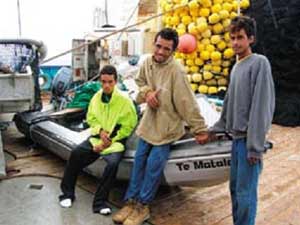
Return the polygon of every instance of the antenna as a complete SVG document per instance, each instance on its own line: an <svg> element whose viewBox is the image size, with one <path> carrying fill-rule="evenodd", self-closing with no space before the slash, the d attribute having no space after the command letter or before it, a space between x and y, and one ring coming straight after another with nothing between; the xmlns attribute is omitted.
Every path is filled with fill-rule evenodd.
<svg viewBox="0 0 300 225"><path fill-rule="evenodd" d="M106 21L105 25L102 26L102 28L109 28L116 27L114 25L110 25L108 22L108 13L107 0L105 0L105 13L104 11L105 15L105 23Z"/></svg>
<svg viewBox="0 0 300 225"><path fill-rule="evenodd" d="M23 36L22 35L21 28L21 18L20 9L20 5L19 0L17 0L17 4L18 16L18 23L19 33L19 37Z"/></svg>

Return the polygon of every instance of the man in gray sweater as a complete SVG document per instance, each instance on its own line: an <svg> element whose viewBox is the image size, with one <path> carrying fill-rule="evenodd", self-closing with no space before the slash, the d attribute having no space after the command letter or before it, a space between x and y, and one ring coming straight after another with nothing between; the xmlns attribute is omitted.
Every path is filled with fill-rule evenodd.
<svg viewBox="0 0 300 225"><path fill-rule="evenodd" d="M230 190L232 202L232 212L234 225L254 225L255 221L257 205L257 192L259 175L262 169L262 157L266 135L271 125L275 104L275 98L274 87L270 64L266 57L258 54L252 53L251 46L255 40L255 29L256 25L254 20L248 17L242 16L238 16L232 20L230 27L230 34L232 47L237 57L237 61L232 69L230 77L230 84L226 95L224 101L223 111L219 120L210 130L214 132L221 131L225 131L231 133L233 137L231 166L230 179Z"/></svg>

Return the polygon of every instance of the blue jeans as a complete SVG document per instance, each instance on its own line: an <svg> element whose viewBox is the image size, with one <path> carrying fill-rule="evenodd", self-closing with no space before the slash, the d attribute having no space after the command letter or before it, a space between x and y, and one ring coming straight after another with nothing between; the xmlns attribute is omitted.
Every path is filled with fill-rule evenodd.
<svg viewBox="0 0 300 225"><path fill-rule="evenodd" d="M130 183L125 196L125 202L129 199L134 199L144 204L149 204L154 198L159 186L165 165L169 156L170 150L170 144L160 145L156 146L148 143L144 140L140 138L138 142L137 150L135 156L133 169L131 174Z"/></svg>
<svg viewBox="0 0 300 225"><path fill-rule="evenodd" d="M257 163L253 165L250 165L247 160L246 138L240 139L233 139L232 150L231 166L230 177L230 189L232 204L232 212L234 225L254 225L255 221L257 206L257 195L258 183L259 175L262 169L262 162Z"/></svg>

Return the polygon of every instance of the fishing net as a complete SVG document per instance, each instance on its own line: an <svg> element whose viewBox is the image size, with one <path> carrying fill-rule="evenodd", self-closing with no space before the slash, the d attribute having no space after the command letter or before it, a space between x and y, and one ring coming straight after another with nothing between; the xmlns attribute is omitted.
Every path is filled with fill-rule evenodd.
<svg viewBox="0 0 300 225"><path fill-rule="evenodd" d="M255 52L256 52L266 55L271 62L276 91L276 106L274 118L274 123L289 126L300 126L300 62L299 64L300 55L300 1L290 0L251 0L251 6L247 12L248 15L256 19L257 23L257 42L254 48Z"/></svg>

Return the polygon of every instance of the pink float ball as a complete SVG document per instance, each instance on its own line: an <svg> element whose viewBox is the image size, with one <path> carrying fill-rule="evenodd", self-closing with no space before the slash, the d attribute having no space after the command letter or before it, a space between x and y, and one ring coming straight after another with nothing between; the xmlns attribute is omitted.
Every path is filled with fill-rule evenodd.
<svg viewBox="0 0 300 225"><path fill-rule="evenodd" d="M191 53L196 50L197 46L197 42L196 37L190 34L185 34L179 37L178 51L186 54Z"/></svg>

